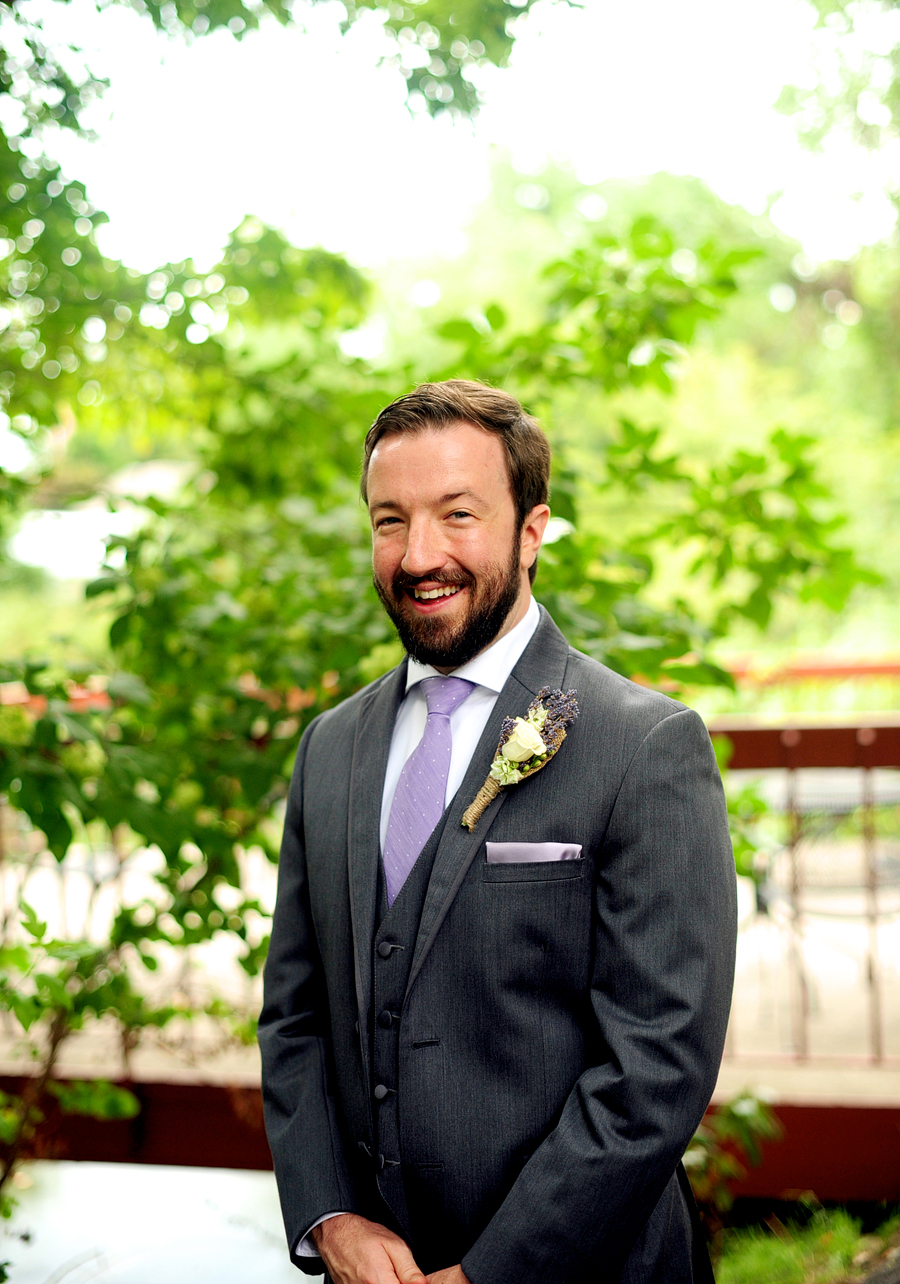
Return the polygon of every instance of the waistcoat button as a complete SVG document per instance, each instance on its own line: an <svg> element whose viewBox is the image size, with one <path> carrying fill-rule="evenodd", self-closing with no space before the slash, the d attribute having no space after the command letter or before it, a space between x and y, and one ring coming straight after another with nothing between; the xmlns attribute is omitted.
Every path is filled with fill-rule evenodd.
<svg viewBox="0 0 900 1284"><path fill-rule="evenodd" d="M391 954L393 946L389 941L381 941L377 948L377 952L380 958L387 959Z"/></svg>
<svg viewBox="0 0 900 1284"><path fill-rule="evenodd" d="M384 1029L390 1029L393 1021L393 1015L390 1011L386 1009L379 1013L377 1020L380 1027Z"/></svg>

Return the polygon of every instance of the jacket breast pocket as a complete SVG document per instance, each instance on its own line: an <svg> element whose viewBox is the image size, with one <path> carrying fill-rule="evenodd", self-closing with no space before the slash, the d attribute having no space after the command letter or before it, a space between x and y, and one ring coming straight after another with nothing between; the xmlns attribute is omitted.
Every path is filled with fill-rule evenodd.
<svg viewBox="0 0 900 1284"><path fill-rule="evenodd" d="M485 862L482 868L483 881L508 883L566 881L582 879L586 862L580 858L571 860L555 860L494 863Z"/></svg>

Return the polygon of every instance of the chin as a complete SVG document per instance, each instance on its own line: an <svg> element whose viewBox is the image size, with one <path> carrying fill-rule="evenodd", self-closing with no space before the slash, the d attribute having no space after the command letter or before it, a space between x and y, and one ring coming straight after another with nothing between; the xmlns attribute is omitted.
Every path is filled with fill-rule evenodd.
<svg viewBox="0 0 900 1284"><path fill-rule="evenodd" d="M438 613L424 615L417 612L408 595L417 582L440 580L439 574L414 578L397 574L390 583L383 584L374 575L374 584L382 604L397 630L400 641L409 655L418 662L442 669L456 669L471 660L495 640L515 606L521 590L519 557L521 544L517 538L505 564L501 562L484 569L478 578L464 568L459 568L453 578L467 589L460 605Z"/></svg>
<svg viewBox="0 0 900 1284"><path fill-rule="evenodd" d="M519 594L508 592L490 595L488 602L472 601L462 613L454 612L457 618L450 620L441 615L425 616L415 614L403 603L385 604L406 652L420 663L443 669L456 669L473 659L497 638Z"/></svg>

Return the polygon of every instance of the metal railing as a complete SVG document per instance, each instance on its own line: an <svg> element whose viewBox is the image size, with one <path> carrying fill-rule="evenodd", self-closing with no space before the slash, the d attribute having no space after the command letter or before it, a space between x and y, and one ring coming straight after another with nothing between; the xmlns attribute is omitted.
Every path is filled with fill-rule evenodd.
<svg viewBox="0 0 900 1284"><path fill-rule="evenodd" d="M884 1065L900 1061L900 719L874 716L853 724L756 726L748 720L713 720L709 730L730 740L732 779L755 779L771 810L771 846L760 862L755 907L741 918L735 1007L725 1055L731 1058L751 1056L788 1057L798 1061L864 1061Z"/></svg>

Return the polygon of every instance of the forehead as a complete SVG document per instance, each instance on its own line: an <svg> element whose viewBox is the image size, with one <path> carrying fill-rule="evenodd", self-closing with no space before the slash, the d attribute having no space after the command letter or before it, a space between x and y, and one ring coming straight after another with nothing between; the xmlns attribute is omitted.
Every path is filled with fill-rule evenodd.
<svg viewBox="0 0 900 1284"><path fill-rule="evenodd" d="M368 500L370 508L380 503L397 502L412 495L422 498L454 491L471 490L484 495L486 501L510 493L505 451L499 435L469 423L462 422L445 428L425 429L417 433L388 433L378 442L371 456L367 477Z"/></svg>

